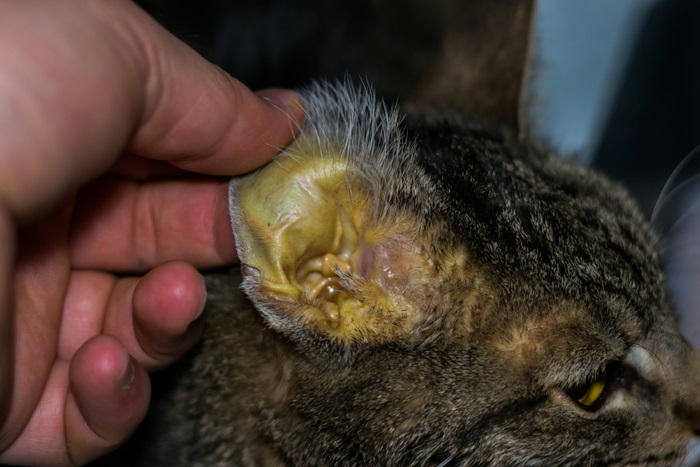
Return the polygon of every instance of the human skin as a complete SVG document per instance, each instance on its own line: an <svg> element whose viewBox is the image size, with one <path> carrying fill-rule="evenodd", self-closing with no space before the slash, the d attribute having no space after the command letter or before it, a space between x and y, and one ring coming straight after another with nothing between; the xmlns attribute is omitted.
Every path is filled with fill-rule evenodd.
<svg viewBox="0 0 700 467"><path fill-rule="evenodd" d="M225 176L244 173L264 163L289 142L304 118L298 95L289 91L271 90L256 95L166 32L136 6L124 0L0 0L0 299L0 463L42 465L83 464L112 450L130 435L146 413L150 394L148 371L167 366L189 349L201 334L206 290L198 269L228 264L236 259L228 217Z"/></svg>

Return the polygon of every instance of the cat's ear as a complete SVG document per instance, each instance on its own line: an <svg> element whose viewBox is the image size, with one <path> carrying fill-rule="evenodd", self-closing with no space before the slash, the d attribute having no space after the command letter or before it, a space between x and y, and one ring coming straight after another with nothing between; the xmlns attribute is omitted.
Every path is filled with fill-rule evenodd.
<svg viewBox="0 0 700 467"><path fill-rule="evenodd" d="M462 3L443 39L440 52L428 74L408 103L409 107L435 107L443 109L453 108L496 120L522 125L521 112L531 61L536 0L470 0Z"/></svg>
<svg viewBox="0 0 700 467"><path fill-rule="evenodd" d="M287 149L287 154L276 159L256 173L232 181L230 190L231 216L244 275L243 288L272 327L294 339L319 339L346 345L361 343L374 344L405 340L417 327L422 308L418 301L427 292L420 287L429 287L433 268L423 249L416 245L417 227L415 220L396 214L380 222L371 207L373 198L349 172L347 159L333 156L313 157L307 149L300 155L296 146Z"/></svg>

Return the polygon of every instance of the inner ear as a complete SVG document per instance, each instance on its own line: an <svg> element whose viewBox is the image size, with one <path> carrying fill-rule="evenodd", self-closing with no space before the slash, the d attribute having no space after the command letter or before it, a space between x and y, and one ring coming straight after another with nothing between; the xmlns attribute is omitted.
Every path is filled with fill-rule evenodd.
<svg viewBox="0 0 700 467"><path fill-rule="evenodd" d="M303 140L288 148L286 153L255 173L230 183L231 214L239 256L244 267L244 288L273 327L288 334L297 335L308 331L342 342L384 342L406 336L414 322L417 306L404 291L407 282L428 269L416 267L428 261L414 244L416 223L397 214L387 226L372 215L371 197L366 187L355 174L357 168L344 157L327 153L320 154L314 146Z"/></svg>

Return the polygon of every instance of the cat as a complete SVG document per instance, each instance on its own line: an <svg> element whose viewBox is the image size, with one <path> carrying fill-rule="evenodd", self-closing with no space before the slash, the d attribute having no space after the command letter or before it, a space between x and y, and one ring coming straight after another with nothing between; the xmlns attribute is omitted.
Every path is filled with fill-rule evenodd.
<svg viewBox="0 0 700 467"><path fill-rule="evenodd" d="M177 366L159 376L151 416L112 462L142 465L413 465L423 466L496 465L692 465L700 423L700 355L679 335L672 301L664 280L659 240L625 189L595 172L574 165L540 143L529 140L518 116L519 87L509 82L507 93L472 98L488 79L442 82L457 59L439 60L410 102L401 109L376 99L371 86L345 81L317 81L301 90L307 118L296 141L262 169L230 182L230 210L241 267L208 273L208 325L199 347ZM512 26L522 34L531 14L531 2L498 2L498 9L476 0L463 10L486 23L505 5L515 9ZM526 75L528 50L511 40L510 61L480 67L486 75L506 69ZM462 41L470 32L449 30L449 44Z"/></svg>

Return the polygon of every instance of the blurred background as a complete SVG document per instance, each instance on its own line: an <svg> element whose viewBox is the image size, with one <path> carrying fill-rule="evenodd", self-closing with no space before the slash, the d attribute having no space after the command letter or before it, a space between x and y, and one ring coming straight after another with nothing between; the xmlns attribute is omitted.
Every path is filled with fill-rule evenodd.
<svg viewBox="0 0 700 467"><path fill-rule="evenodd" d="M669 284L678 306L681 331L700 348L700 214L698 210L700 164L692 153L700 142L700 3L696 0L590 0L583 2L572 0L539 0L537 35L540 60L531 90L540 105L533 108L530 115L540 133L562 151L624 183L638 200L643 210L651 217L662 240ZM674 177L662 196L662 190L672 173L687 156L687 160Z"/></svg>
<svg viewBox="0 0 700 467"><path fill-rule="evenodd" d="M537 43L540 59L532 90L541 99L531 114L541 133L563 152L574 155L580 162L598 167L616 179L623 180L635 194L646 211L650 212L665 181L679 161L700 143L700 4L695 0L590 0L583 2L572 0L539 0Z"/></svg>

